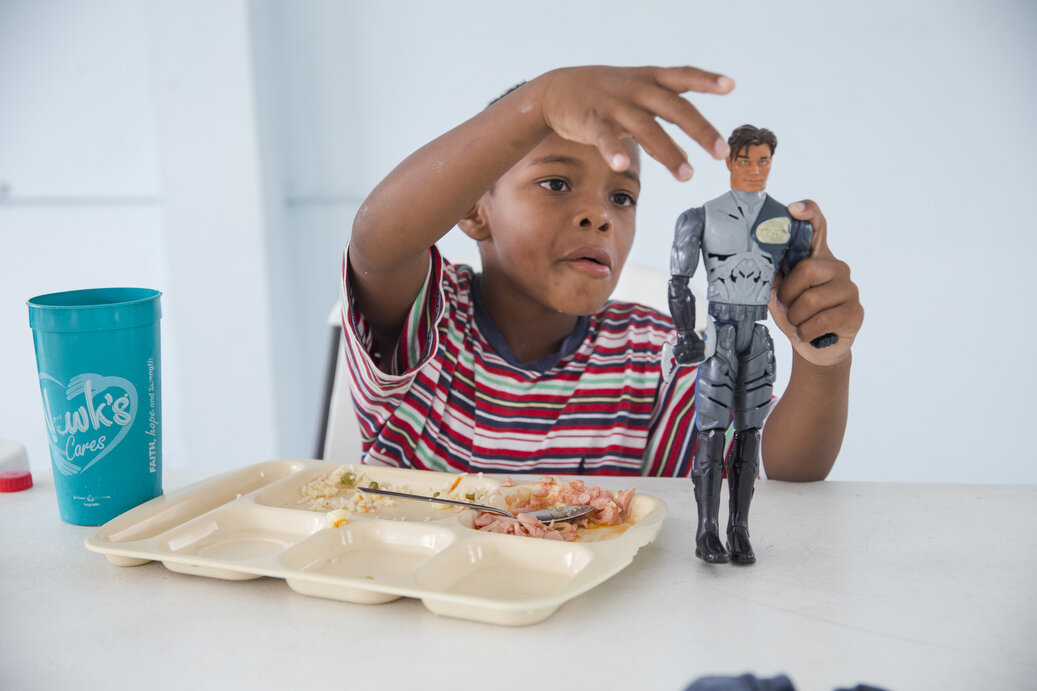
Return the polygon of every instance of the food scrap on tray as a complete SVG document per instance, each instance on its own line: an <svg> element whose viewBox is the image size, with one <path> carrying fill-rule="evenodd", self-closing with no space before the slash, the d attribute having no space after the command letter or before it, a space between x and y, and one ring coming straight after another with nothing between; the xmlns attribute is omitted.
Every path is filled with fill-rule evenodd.
<svg viewBox="0 0 1037 691"><path fill-rule="evenodd" d="M373 516L381 509L399 506L400 500L392 497L355 491L359 487L380 488L379 482L370 477L362 466L342 465L328 473L314 478L300 487L297 504L309 510L327 512L328 523L333 527L348 523L354 514ZM467 488L459 486L465 474L453 478L452 482L434 494L448 498L469 501L480 501L489 490ZM412 491L408 486L394 484L383 488L398 491ZM435 509L450 511L450 507L439 505Z"/></svg>
<svg viewBox="0 0 1037 691"><path fill-rule="evenodd" d="M482 531L559 540L579 540L579 528L619 525L630 516L630 506L636 487L617 492L600 487L587 487L583 481L575 480L562 484L552 477L543 477L532 486L519 486L510 491L513 486L510 480L503 486L510 490L500 494L506 504L501 507L518 516L513 519L486 512L480 513L475 520L475 527ZM569 505L590 505L596 510L591 516L571 522L556 522L546 525L529 514L534 511ZM487 500L488 505L498 506Z"/></svg>
<svg viewBox="0 0 1037 691"><path fill-rule="evenodd" d="M581 540L581 530L609 526L619 526L630 517L630 507L636 488L614 491L601 487L588 487L581 479L563 483L550 476L541 477L536 483L516 484L509 478L496 488L474 488L461 482L467 475L461 474L432 495L484 504L516 514L516 519L487 512L479 512L474 518L474 527L480 531L567 541ZM401 500L386 496L357 492L356 487L379 487L379 483L368 476L362 467L345 465L302 485L298 502L311 510L327 512L328 523L334 527L347 524L354 514L375 515L379 509L397 506ZM592 515L569 522L558 521L545 524L529 514L536 511L571 505L590 505L596 510ZM381 488L413 493L411 487L387 485ZM466 509L430 504L441 510L459 512Z"/></svg>

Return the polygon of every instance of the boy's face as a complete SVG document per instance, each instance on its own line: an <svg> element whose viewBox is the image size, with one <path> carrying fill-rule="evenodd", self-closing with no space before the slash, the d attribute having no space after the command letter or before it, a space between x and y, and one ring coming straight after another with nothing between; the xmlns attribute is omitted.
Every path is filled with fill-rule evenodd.
<svg viewBox="0 0 1037 691"><path fill-rule="evenodd" d="M759 192L764 190L770 170L772 154L770 147L764 143L744 148L732 159L727 159L727 166L731 174L731 189L748 192Z"/></svg>
<svg viewBox="0 0 1037 691"><path fill-rule="evenodd" d="M635 209L640 190L638 149L631 140L626 146L632 162L628 171L614 172L594 147L570 142L553 133L498 180L493 189L480 200L486 237L480 240L484 277L484 291L492 290L497 297L535 303L550 310L569 315L589 315L600 309L614 288L630 250L635 235Z"/></svg>

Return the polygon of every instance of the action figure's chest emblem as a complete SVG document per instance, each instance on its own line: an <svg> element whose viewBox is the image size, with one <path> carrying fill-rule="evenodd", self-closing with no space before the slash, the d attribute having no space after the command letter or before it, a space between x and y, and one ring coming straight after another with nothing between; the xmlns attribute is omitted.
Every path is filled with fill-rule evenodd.
<svg viewBox="0 0 1037 691"><path fill-rule="evenodd" d="M790 231L791 221L790 217L779 217L767 220L763 222L756 228L755 233L756 240L761 244L770 245L785 245L790 239L791 235Z"/></svg>

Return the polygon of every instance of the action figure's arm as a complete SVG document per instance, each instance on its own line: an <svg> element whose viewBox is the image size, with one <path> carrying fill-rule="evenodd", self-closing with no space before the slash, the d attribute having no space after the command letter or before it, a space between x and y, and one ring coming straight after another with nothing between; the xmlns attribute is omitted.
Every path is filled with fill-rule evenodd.
<svg viewBox="0 0 1037 691"><path fill-rule="evenodd" d="M792 219L790 229L791 238L785 252L780 269L787 276L799 262L809 256L811 251L814 229L810 222Z"/></svg>
<svg viewBox="0 0 1037 691"><path fill-rule="evenodd" d="M705 348L701 339L695 331L695 299L689 285L689 280L694 274L697 268L704 229L704 209L700 207L687 210L681 214L676 223L670 261L670 276L668 298L671 315L678 333L677 342L674 347L674 358L680 364L691 364L699 362L703 359Z"/></svg>

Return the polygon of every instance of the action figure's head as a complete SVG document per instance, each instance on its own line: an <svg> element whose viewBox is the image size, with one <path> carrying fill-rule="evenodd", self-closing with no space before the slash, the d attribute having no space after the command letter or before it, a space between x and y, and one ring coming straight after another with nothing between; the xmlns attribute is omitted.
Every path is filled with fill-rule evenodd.
<svg viewBox="0 0 1037 691"><path fill-rule="evenodd" d="M743 125L734 131L728 141L731 152L726 164L731 174L731 189L748 192L759 192L765 190L771 162L777 143L776 136L770 130L749 125Z"/></svg>

